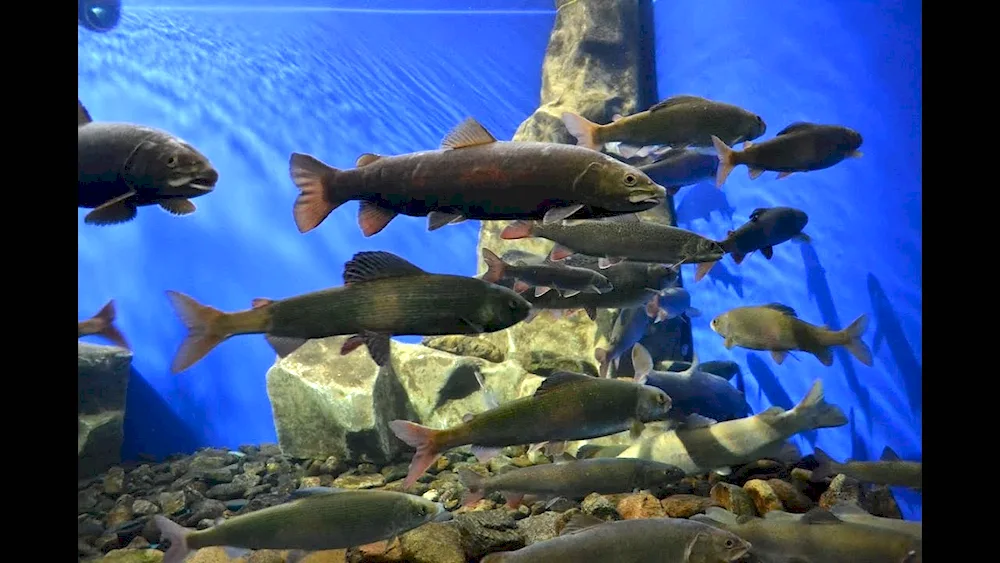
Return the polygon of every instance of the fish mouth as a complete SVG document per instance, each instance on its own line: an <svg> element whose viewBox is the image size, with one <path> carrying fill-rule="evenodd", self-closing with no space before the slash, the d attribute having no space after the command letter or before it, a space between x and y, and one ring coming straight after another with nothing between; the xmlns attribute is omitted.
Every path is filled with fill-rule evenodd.
<svg viewBox="0 0 1000 563"><path fill-rule="evenodd" d="M645 190L637 192L634 192L628 196L628 200L632 203L650 203L656 205L663 203L666 199L667 191L664 187L655 184L655 189Z"/></svg>
<svg viewBox="0 0 1000 563"><path fill-rule="evenodd" d="M218 172L212 168L194 175L188 175L180 176L168 181L169 186L173 188L185 187L202 192L209 192L213 190L219 178Z"/></svg>

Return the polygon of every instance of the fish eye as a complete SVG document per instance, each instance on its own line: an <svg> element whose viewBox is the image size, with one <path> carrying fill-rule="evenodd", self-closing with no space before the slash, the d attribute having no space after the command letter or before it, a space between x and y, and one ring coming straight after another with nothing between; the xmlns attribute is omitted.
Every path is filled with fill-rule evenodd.
<svg viewBox="0 0 1000 563"><path fill-rule="evenodd" d="M635 175L631 173L627 173L624 178L624 184L627 186L633 186L637 183L637 179Z"/></svg>
<svg viewBox="0 0 1000 563"><path fill-rule="evenodd" d="M519 309L518 308L518 301L515 299L511 298L508 303L508 307L513 310Z"/></svg>
<svg viewBox="0 0 1000 563"><path fill-rule="evenodd" d="M735 543L733 539L729 538L727 538L724 544L726 548L731 548L735 546Z"/></svg>
<svg viewBox="0 0 1000 563"><path fill-rule="evenodd" d="M178 162L178 159L176 155L171 155L167 160L166 162L167 166L172 167L176 166Z"/></svg>

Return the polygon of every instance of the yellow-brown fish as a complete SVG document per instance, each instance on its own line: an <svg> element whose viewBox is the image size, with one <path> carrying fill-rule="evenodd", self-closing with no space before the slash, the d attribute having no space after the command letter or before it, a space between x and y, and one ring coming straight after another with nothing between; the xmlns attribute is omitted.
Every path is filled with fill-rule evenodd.
<svg viewBox="0 0 1000 563"><path fill-rule="evenodd" d="M812 471L812 480L819 480L839 474L843 474L861 482L903 487L907 487L918 490L922 490L922 462L901 460L892 448L886 446L879 461L849 460L843 463L836 462L820 448L814 448L814 455L820 465Z"/></svg>

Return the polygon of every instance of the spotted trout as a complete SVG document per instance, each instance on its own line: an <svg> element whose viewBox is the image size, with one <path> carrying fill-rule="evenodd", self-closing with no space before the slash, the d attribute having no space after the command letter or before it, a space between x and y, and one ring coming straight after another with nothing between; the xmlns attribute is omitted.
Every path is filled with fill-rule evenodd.
<svg viewBox="0 0 1000 563"><path fill-rule="evenodd" d="M466 421L450 428L437 430L404 420L390 421L390 428L399 439L416 449L404 485L409 488L445 450L470 444L481 461L494 457L501 447L531 443L580 440L604 436L628 430L638 436L644 423L664 419L671 406L670 398L660 390L623 380L601 379L569 372L555 372L547 377L532 396L521 398L476 415L468 415Z"/></svg>
<svg viewBox="0 0 1000 563"><path fill-rule="evenodd" d="M471 277L429 273L398 256L382 251L357 252L345 265L343 276L346 285L278 300L260 298L253 300L253 309L228 314L199 303L189 296L170 290L167 295L189 332L176 355L171 368L175 373L187 369L228 338L241 334L265 334L270 344L280 356L286 356L310 339L341 335L354 335L343 344L341 353L346 354L365 344L376 364L383 365L389 361L390 335L438 335L487 333L505 329L525 319L531 308L531 304L512 290Z"/></svg>
<svg viewBox="0 0 1000 563"><path fill-rule="evenodd" d="M571 145L539 142L499 142L476 120L468 118L446 135L440 149L393 156L365 154L358 158L354 170L337 170L308 155L294 153L290 160L290 174L300 193L294 207L294 219L301 233L315 228L335 209L347 201L360 200L358 221L364 236L371 236L381 231L396 215L427 216L429 231L464 220L535 219L557 222L571 216L579 218L599 218L649 209L663 202L667 193L642 171L610 156Z"/></svg>

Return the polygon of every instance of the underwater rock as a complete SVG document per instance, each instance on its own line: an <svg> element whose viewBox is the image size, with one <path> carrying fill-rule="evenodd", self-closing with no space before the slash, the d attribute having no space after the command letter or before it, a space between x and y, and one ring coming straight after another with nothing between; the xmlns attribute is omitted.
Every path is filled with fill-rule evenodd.
<svg viewBox="0 0 1000 563"><path fill-rule="evenodd" d="M120 454L123 438L123 427L127 387L131 370L132 354L129 350L117 347L78 342L78 477L82 479L97 474L120 461Z"/></svg>
<svg viewBox="0 0 1000 563"><path fill-rule="evenodd" d="M789 482L775 478L766 480L768 484L780 500L786 511L793 513L804 513L811 509L815 504L805 493Z"/></svg>
<svg viewBox="0 0 1000 563"><path fill-rule="evenodd" d="M154 549L143 549L139 550L133 549L115 549L106 554L101 561L108 563L158 563L163 560L164 552Z"/></svg>
<svg viewBox="0 0 1000 563"><path fill-rule="evenodd" d="M667 516L666 512L662 506L659 499L647 492L640 492L640 493L628 495L621 499L617 505L617 510L623 519L653 518Z"/></svg>
<svg viewBox="0 0 1000 563"><path fill-rule="evenodd" d="M758 513L762 516L771 511L785 511L785 507L775 491L766 480L753 479L746 482L743 487L750 497Z"/></svg>
<svg viewBox="0 0 1000 563"><path fill-rule="evenodd" d="M466 559L463 545L461 532L452 523L436 523L432 522L419 527L403 535L400 540L404 561L415 563L465 563Z"/></svg>
<svg viewBox="0 0 1000 563"><path fill-rule="evenodd" d="M689 494L675 494L663 499L660 503L666 516L677 518L689 518L695 514L704 513L709 507L720 506L715 500L701 496Z"/></svg>
<svg viewBox="0 0 1000 563"><path fill-rule="evenodd" d="M410 419L435 428L442 428L458 424L465 414L482 412L488 408L481 390L461 399L449 401L436 410L437 394L447 375L459 363L476 362L491 392L502 403L532 393L544 379L527 373L518 363L510 361L495 363L441 351L418 344L392 343L392 362L380 370L363 348L341 357L340 348L346 337L333 337L310 341L287 357L279 360L267 371L267 383L279 442L284 453L295 458L324 459L331 455L346 460L359 460L364 456L380 463L394 460L409 448L392 434L387 422L396 419Z"/></svg>
<svg viewBox="0 0 1000 563"><path fill-rule="evenodd" d="M422 344L428 347L461 356L466 356L478 358L495 363L502 363L505 359L505 348L501 348L496 344L480 336L446 335L447 336L426 337L422 339Z"/></svg>
<svg viewBox="0 0 1000 563"><path fill-rule="evenodd" d="M719 482L714 485L710 492L711 498L728 511L732 512L738 516L757 516L755 503L748 492L741 487L727 483Z"/></svg>

